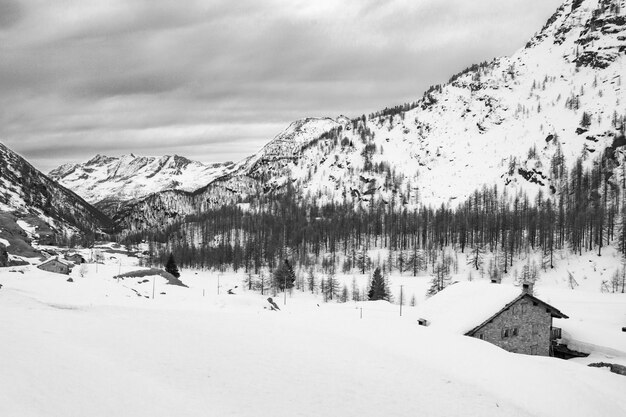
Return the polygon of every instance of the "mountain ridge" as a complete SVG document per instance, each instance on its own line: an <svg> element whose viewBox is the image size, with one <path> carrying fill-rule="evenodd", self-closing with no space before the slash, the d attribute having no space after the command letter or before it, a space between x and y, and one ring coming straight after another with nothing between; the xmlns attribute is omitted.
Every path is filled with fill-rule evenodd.
<svg viewBox="0 0 626 417"><path fill-rule="evenodd" d="M623 0L567 0L556 11L541 30L513 55L474 65L450 78L448 83L432 87L416 102L353 119L305 119L295 122L257 153L234 165L232 170L193 191L167 190L120 205L115 221L131 230L167 223L221 204L254 203L271 197L289 185L297 191L297 198L315 204L349 201L356 207L378 199L399 208L423 205L457 204L482 187L495 185L511 194L526 192L533 198L536 194L554 195L560 192L560 178L580 157L587 166L593 163L593 156L612 146L623 128L624 115L617 112L625 99L621 84L626 46L626 21L622 12L626 7Z"/></svg>
<svg viewBox="0 0 626 417"><path fill-rule="evenodd" d="M132 154L113 157L99 154L84 163L76 164L65 164L49 172L50 177L84 197L88 201L105 212L112 214L122 202L137 200L153 193L169 189L178 189L189 191L196 189L227 171L233 164L229 162L212 164L205 164L177 155L167 155L159 157L136 156Z"/></svg>
<svg viewBox="0 0 626 417"><path fill-rule="evenodd" d="M3 190L0 200L0 235L11 244L11 254L16 252L35 254L29 246L32 239L37 239L42 243L55 243L72 235L84 234L95 235L111 231L114 227L111 219L92 206L72 191L60 185L39 171L19 155L0 142L0 183Z"/></svg>

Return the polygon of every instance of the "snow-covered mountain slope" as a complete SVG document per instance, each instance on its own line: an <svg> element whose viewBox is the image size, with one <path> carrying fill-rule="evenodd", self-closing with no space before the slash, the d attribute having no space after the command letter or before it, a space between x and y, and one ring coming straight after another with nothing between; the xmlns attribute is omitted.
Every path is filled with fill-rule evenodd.
<svg viewBox="0 0 626 417"><path fill-rule="evenodd" d="M153 193L172 189L188 191L193 191L207 184L232 168L232 163L222 163L207 165L176 155L159 157L138 157L131 154L118 157L112 157L98 155L83 164L67 164L50 171L49 176L106 212L112 213L119 202L136 200Z"/></svg>
<svg viewBox="0 0 626 417"><path fill-rule="evenodd" d="M65 235L80 231L96 232L113 227L110 219L74 193L59 185L40 172L20 156L0 143L0 236L10 242L9 253L19 253L24 251L23 243L38 237L43 241L54 240L54 235Z"/></svg>
<svg viewBox="0 0 626 417"><path fill-rule="evenodd" d="M358 204L381 199L395 206L457 204L484 186L503 188L511 195L522 189L532 197L541 190L545 196L559 194L562 176L581 158L588 167L607 148L614 150L626 144L622 139L625 115L623 104L626 97L621 85L626 68L626 0L566 0L541 30L521 49L511 56L472 66L451 78L447 84L432 87L416 102L352 120L308 119L296 122L255 155L236 165L232 171L193 193L170 191L153 195L123 208L117 221L131 228L139 228L201 211L212 205L253 200L268 196L290 184L299 198L325 202L331 201Z"/></svg>
<svg viewBox="0 0 626 417"><path fill-rule="evenodd" d="M114 220L124 228L139 229L181 218L186 215L196 213L217 205L241 202L246 199L259 197L281 189L288 183L293 181L290 174L291 168L302 160L303 153L310 152L331 133L350 124L350 120L342 116L335 120L328 118L308 118L294 122L284 131L278 135L258 152L238 163L222 176L193 192L173 190L153 194L138 202L132 202L121 207Z"/></svg>

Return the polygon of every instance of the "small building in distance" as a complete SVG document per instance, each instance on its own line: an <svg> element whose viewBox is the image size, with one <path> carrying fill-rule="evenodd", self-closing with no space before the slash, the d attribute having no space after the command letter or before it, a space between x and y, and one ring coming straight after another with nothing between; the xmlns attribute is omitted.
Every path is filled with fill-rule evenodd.
<svg viewBox="0 0 626 417"><path fill-rule="evenodd" d="M36 267L39 269L50 272L68 275L71 271L75 264L56 258L51 258Z"/></svg>
<svg viewBox="0 0 626 417"><path fill-rule="evenodd" d="M453 284L435 295L418 308L420 320L427 325L487 341L508 351L532 355L553 356L553 348L560 335L560 329L553 327L553 318L567 319L567 316L554 307L532 295L532 285L526 285L521 289L511 285L480 282L464 282Z"/></svg>
<svg viewBox="0 0 626 417"><path fill-rule="evenodd" d="M64 255L65 260L72 262L77 265L80 264L87 262L85 260L80 254L76 253L70 254L68 253Z"/></svg>

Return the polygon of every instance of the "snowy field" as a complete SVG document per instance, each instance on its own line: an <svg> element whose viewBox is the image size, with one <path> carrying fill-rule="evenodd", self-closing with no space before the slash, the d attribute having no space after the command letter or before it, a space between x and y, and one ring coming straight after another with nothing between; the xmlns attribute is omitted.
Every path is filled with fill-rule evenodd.
<svg viewBox="0 0 626 417"><path fill-rule="evenodd" d="M416 309L405 305L401 318L398 305L384 302L323 303L321 297L296 291L284 301L281 294L275 299L282 311L270 311L266 296L242 290L243 274L184 271L181 278L190 288L168 286L162 277L113 279L119 273L138 269L136 259L117 254L105 254L105 265L88 264L84 278L75 267L69 283L66 276L43 272L33 266L0 269L0 321L2 372L0 378L0 417L55 416L378 416L542 416L621 417L626 415L626 378L579 362L512 354L484 342L416 325ZM582 345L594 349L592 358L617 363L626 358L626 333L619 332L618 326L626 325L626 299L623 294L603 294L591 288L572 291L546 278L538 293L572 318L555 323ZM391 277L393 292L402 284L408 293L424 294L428 277Z"/></svg>

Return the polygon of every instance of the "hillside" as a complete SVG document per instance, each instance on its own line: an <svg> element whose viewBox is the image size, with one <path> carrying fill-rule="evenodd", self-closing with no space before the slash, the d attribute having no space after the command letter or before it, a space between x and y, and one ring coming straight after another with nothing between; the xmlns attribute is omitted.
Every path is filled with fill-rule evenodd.
<svg viewBox="0 0 626 417"><path fill-rule="evenodd" d="M112 228L113 224L108 217L90 205L73 192L61 186L40 172L20 156L0 143L0 181L2 192L0 196L0 236L10 244L9 252L15 254L32 255L31 241L36 239L43 243L50 243L79 232L87 232L93 234Z"/></svg>
<svg viewBox="0 0 626 417"><path fill-rule="evenodd" d="M307 119L296 122L256 154L239 163L227 174L192 192L165 191L125 205L116 220L127 227L136 229L171 221L227 203L260 201L283 191L287 183L296 190L299 197L308 201L366 203L373 199L404 206L458 204L484 185L508 190L509 196L523 190L532 198L540 191L545 195L559 194L562 175L582 159L587 168L608 148L615 150L623 145L624 113L622 104L626 98L621 86L625 65L626 38L625 5L623 0L567 0L527 44L511 56L471 66L442 85L434 86L417 101L354 119ZM298 131L298 139L292 138L294 130ZM621 149L614 157L622 158Z"/></svg>
<svg viewBox="0 0 626 417"><path fill-rule="evenodd" d="M139 157L132 154L119 157L111 157L99 155L84 163L78 164L67 164L50 171L49 177L75 192L89 202L110 215L114 214L120 203L137 200L145 197L150 194L171 189L187 191L192 191L205 185L228 171L232 164L228 163L207 165L176 155L159 157Z"/></svg>

